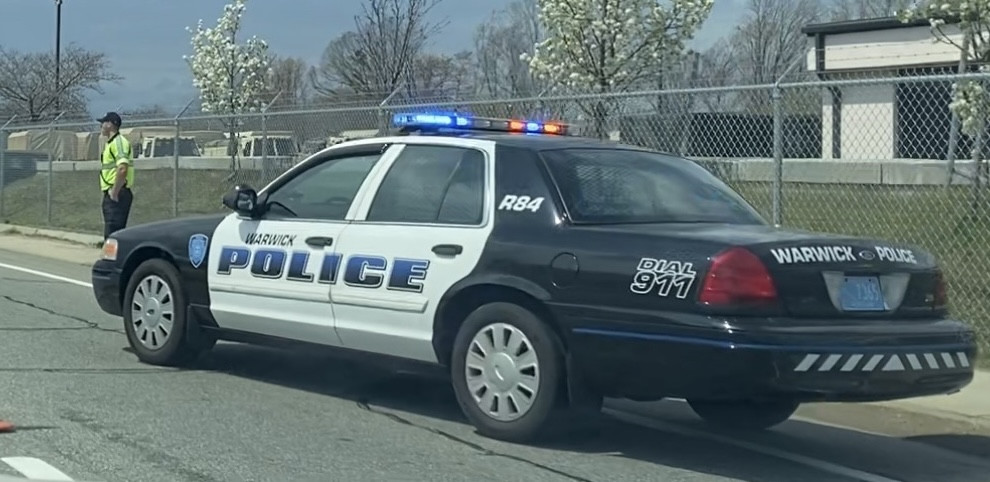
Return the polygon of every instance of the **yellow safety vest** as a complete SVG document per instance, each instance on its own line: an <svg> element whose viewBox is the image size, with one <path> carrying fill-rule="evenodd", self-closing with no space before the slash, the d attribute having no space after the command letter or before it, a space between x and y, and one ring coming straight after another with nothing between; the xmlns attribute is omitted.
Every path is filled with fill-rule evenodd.
<svg viewBox="0 0 990 482"><path fill-rule="evenodd" d="M125 137L117 133L109 139L102 152L100 182L102 191L107 191L112 188L116 180L117 172L117 167L122 164L128 164L125 187L130 188L134 185L134 171L132 161L132 152L130 143Z"/></svg>

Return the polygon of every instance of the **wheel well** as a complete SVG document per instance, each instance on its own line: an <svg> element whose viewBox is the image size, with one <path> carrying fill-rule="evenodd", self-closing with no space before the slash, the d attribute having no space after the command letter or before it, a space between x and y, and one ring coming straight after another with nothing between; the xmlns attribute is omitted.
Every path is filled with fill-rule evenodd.
<svg viewBox="0 0 990 482"><path fill-rule="evenodd" d="M454 340L461 324L468 315L482 305L494 302L505 302L517 304L531 311L550 326L556 334L563 348L566 349L566 339L556 319L544 303L531 295L521 290L501 285L491 284L479 284L463 289L442 305L436 319L434 331L434 346L439 362L445 366L449 366Z"/></svg>
<svg viewBox="0 0 990 482"><path fill-rule="evenodd" d="M157 258L164 259L174 265L174 260L168 252L160 248L151 246L136 249L127 259L122 270L119 285L119 299L124 303L126 288L134 271L144 262L150 259Z"/></svg>

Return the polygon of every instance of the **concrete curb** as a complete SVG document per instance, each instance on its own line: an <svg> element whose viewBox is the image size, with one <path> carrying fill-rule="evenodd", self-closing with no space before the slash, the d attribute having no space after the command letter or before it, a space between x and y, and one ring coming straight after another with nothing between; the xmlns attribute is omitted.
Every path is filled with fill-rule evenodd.
<svg viewBox="0 0 990 482"><path fill-rule="evenodd" d="M72 232L66 231L43 228L28 227L24 226L0 223L0 234L17 234L25 236L40 237L59 240L96 248L101 247L103 240L102 236L85 233Z"/></svg>

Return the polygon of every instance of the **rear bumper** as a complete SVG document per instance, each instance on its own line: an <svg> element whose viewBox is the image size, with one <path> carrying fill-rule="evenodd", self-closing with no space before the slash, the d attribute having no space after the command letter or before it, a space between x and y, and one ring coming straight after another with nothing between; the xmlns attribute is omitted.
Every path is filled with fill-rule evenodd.
<svg viewBox="0 0 990 482"><path fill-rule="evenodd" d="M98 305L106 313L117 316L122 316L122 301L120 297L121 290L119 285L121 273L114 263L102 260L100 260L93 264L91 278L94 295Z"/></svg>
<svg viewBox="0 0 990 482"><path fill-rule="evenodd" d="M970 330L961 323L946 322L926 334L919 332L906 336L893 329L885 336L876 330L857 334L841 334L835 327L803 328L798 332L727 333L709 329L684 330L682 326L674 333L663 333L654 326L571 327L569 343L574 361L589 383L607 396L649 400L664 397L705 399L790 398L805 402L820 401L862 402L891 400L948 393L960 390L971 382L978 348Z"/></svg>

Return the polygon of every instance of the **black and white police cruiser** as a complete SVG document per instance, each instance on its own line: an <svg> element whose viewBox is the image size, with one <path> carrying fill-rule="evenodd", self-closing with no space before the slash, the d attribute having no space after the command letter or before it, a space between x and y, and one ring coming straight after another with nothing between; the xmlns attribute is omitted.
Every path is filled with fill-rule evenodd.
<svg viewBox="0 0 990 482"><path fill-rule="evenodd" d="M956 392L971 382L977 349L972 328L948 315L946 285L933 255L918 247L878 240L781 229L769 224L734 191L694 161L644 149L568 135L566 125L428 113L396 114L394 135L343 142L312 155L258 191L238 185L222 199L232 213L176 219L131 227L115 233L91 271L95 296L104 311L122 317L130 345L143 363L169 365L190 362L221 339L247 343L303 342L383 359L425 363L450 375L460 408L484 436L523 442L557 425L564 415L600 410L603 397L643 400L684 398L702 419L733 428L764 429L786 421L801 403L820 401L877 401Z"/></svg>

